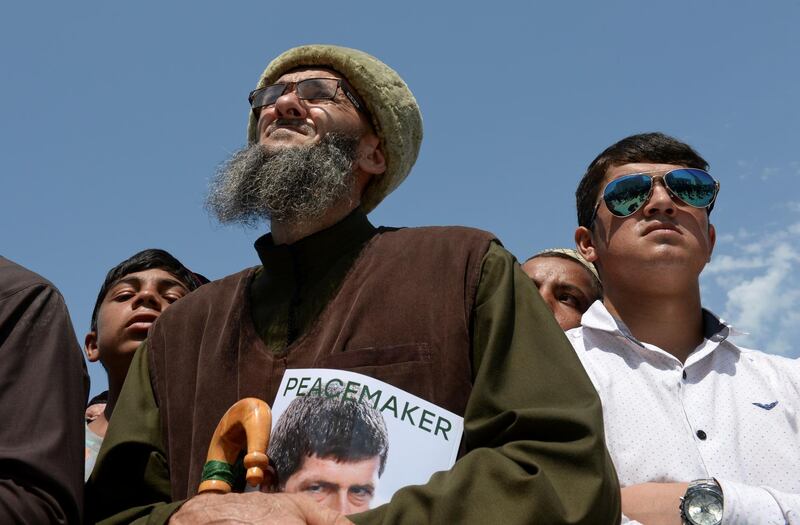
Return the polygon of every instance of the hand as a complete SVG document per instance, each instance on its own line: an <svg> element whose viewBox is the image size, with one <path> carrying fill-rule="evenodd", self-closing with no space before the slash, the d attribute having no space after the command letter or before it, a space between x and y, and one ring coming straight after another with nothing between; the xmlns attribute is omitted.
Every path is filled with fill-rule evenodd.
<svg viewBox="0 0 800 525"><path fill-rule="evenodd" d="M185 503L170 519L169 525L178 525L213 524L218 525L248 523L258 525L284 524L289 525L354 525L338 512L323 506L304 494L267 494L259 492L250 493L204 494L195 496Z"/></svg>
<svg viewBox="0 0 800 525"><path fill-rule="evenodd" d="M622 504L622 512L627 517L647 525L681 525L680 510L680 498L684 496L689 483L645 483L621 488Z"/></svg>

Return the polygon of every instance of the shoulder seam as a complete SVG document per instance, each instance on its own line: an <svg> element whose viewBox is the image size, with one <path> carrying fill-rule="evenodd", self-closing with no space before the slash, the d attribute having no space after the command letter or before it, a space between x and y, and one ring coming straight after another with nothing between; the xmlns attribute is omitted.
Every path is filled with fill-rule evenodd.
<svg viewBox="0 0 800 525"><path fill-rule="evenodd" d="M0 295L0 301L4 301L20 293L33 288L40 287L40 288L53 290L60 295L60 292L51 284L45 281L40 281L38 282L33 282L16 289L14 289L3 295Z"/></svg>

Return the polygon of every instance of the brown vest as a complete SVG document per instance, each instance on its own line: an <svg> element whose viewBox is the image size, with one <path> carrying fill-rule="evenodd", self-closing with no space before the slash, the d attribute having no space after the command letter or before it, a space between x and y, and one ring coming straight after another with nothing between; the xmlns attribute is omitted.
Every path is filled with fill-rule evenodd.
<svg viewBox="0 0 800 525"><path fill-rule="evenodd" d="M268 352L252 324L248 290L255 269L249 269L204 286L166 311L154 328L148 341L150 374L160 414L165 449L167 453L173 499L183 499L196 493L211 436L221 416L237 400L250 396L273 402L284 371L288 368L333 368L357 372L377 378L463 416L472 385L471 330L473 307L483 259L494 236L488 233L460 227L381 230L366 244L341 285L312 327L279 356Z"/></svg>

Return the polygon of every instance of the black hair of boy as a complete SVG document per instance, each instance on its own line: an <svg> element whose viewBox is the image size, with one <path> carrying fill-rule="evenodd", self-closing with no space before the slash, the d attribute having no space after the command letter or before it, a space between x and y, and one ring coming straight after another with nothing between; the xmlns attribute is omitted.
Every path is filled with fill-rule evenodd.
<svg viewBox="0 0 800 525"><path fill-rule="evenodd" d="M591 228L591 222L607 170L611 167L634 163L670 164L705 170L709 167L708 162L704 159L689 145L660 132L652 132L629 136L608 147L590 163L576 191L576 200L578 225Z"/></svg>
<svg viewBox="0 0 800 525"><path fill-rule="evenodd" d="M168 252L161 249L147 249L137 253L110 269L106 276L98 295L92 314L90 330L97 331L97 319L100 306L109 290L118 282L126 276L130 274L152 269L161 269L171 274L183 284L189 292L210 281L207 278L188 269L177 259Z"/></svg>

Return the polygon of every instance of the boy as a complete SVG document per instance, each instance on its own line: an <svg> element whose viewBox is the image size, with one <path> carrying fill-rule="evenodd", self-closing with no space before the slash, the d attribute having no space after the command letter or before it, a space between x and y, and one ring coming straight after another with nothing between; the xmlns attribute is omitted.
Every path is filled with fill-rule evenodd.
<svg viewBox="0 0 800 525"><path fill-rule="evenodd" d="M91 330L85 335L85 351L89 362L100 361L107 372L109 390L92 399L86 411L87 428L86 433L86 480L91 473L117 399L135 351L146 337L150 327L168 306L209 280L192 272L165 250L147 249L136 254L120 263L109 271L99 292L91 320Z"/></svg>

